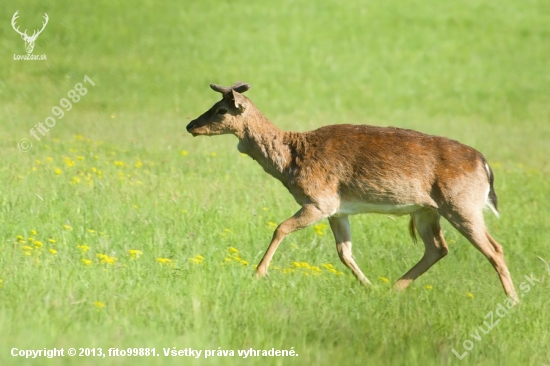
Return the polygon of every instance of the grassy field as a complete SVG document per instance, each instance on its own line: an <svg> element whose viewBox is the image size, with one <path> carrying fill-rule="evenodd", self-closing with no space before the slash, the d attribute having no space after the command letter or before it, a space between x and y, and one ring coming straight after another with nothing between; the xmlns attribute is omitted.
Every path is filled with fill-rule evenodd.
<svg viewBox="0 0 550 366"><path fill-rule="evenodd" d="M315 365L550 365L550 271L537 256L550 262L550 129L549 2L544 0L512 1L326 1L284 0L274 3L242 1L158 2L142 0L121 5L108 1L46 1L0 2L0 145L3 156L0 175L0 365L208 365L212 364ZM445 222L444 231L451 253L403 293L394 292L390 286L422 256L423 246L413 244L406 231L408 219L366 214L352 218L355 259L375 286L364 290L339 261L327 221L293 234L278 248L268 279L253 280L253 269L267 247L275 226L299 209L288 192L253 161L237 152L235 137L191 138L184 126L220 98L207 84L229 85L240 80L253 84L247 95L275 124L285 129L303 131L333 123L358 123L404 127L457 139L480 150L492 165L502 218L485 215L492 235L504 246L506 259L523 303L505 311L505 295L490 263ZM34 55L47 54L47 61L15 61L13 55L25 54L24 43L9 24L17 9L21 30L39 28L44 11L50 16L48 25L36 41ZM66 356L70 348L102 349L155 348L158 358ZM39 122L43 122L79 82L86 87L51 129L38 141L29 131ZM10 355L14 350L65 349L65 357L27 359ZM238 356L238 350L294 350L296 357ZM164 350L203 350L201 358L164 356ZM29 152L21 152L17 143L24 138L33 143ZM234 351L235 356L218 356L218 350ZM486 334L487 324L499 322ZM214 350L212 357L204 358L206 350Z"/></svg>

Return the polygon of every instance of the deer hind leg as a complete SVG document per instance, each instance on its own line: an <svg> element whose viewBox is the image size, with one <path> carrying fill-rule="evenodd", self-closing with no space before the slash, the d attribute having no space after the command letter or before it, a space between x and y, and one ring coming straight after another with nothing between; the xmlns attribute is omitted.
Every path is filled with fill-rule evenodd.
<svg viewBox="0 0 550 366"><path fill-rule="evenodd" d="M418 263L414 266L395 283L394 288L400 290L404 289L410 285L413 281L425 272L448 253L448 248L442 233L440 225L440 215L433 209L423 209L411 214L412 223L416 228L425 246L425 251L423 256Z"/></svg>
<svg viewBox="0 0 550 366"><path fill-rule="evenodd" d="M510 273L506 265L502 247L488 232L484 222L482 210L469 215L463 213L456 210L445 215L448 221L482 253L485 255L497 273L507 296L511 297L517 304L519 301L511 277Z"/></svg>
<svg viewBox="0 0 550 366"><path fill-rule="evenodd" d="M275 230L271 241L266 252L257 267L255 273L256 277L262 277L266 275L271 260L277 248L282 240L289 234L312 224L328 216L329 215L325 214L314 205L304 205L295 215L281 223Z"/></svg>
<svg viewBox="0 0 550 366"><path fill-rule="evenodd" d="M354 260L352 254L351 231L349 221L347 216L342 216L340 217L330 217L329 221L336 243L337 251L341 261L349 268L357 279L365 286L371 285L371 283L362 272Z"/></svg>

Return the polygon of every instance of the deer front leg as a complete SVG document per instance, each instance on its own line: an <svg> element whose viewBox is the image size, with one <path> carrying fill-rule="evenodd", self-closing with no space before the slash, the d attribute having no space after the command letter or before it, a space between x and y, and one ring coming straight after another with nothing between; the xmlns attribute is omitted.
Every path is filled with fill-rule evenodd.
<svg viewBox="0 0 550 366"><path fill-rule="evenodd" d="M271 260L277 248L282 240L289 234L312 224L328 216L314 205L312 204L306 204L297 213L290 218L284 221L277 227L267 250L257 267L255 274L258 278L266 275Z"/></svg>

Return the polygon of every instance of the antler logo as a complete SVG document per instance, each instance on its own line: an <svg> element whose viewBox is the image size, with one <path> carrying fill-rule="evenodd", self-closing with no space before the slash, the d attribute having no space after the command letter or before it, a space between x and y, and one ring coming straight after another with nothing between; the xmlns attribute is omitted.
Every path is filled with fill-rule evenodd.
<svg viewBox="0 0 550 366"><path fill-rule="evenodd" d="M11 24L13 28L17 33L21 35L22 38L25 42L25 47L28 54L31 54L34 48L36 39L44 29L47 24L49 19L47 14L45 12L44 19L45 20L42 24L42 28L39 31L35 30L31 36L27 35L26 30L23 32L19 31L19 27L16 27L16 20L19 16L18 15L18 11L16 11L12 18Z"/></svg>

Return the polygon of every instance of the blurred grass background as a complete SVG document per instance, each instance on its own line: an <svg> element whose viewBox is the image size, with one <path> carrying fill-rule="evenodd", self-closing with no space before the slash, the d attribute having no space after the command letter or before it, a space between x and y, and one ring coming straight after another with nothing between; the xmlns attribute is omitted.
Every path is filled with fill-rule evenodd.
<svg viewBox="0 0 550 366"><path fill-rule="evenodd" d="M288 0L269 4L238 1L213 1L172 3L140 1L124 6L106 1L80 3L57 1L3 3L2 10L4 25L0 30L2 50L0 98L8 125L23 132L29 129L17 117L23 114L31 121L44 119L49 111L75 82L89 74L99 86L73 114L66 127L73 132L71 125L80 129L78 114L92 114L90 133L107 123L130 139L134 137L151 137L149 126L161 127L180 140L182 135L181 126L204 110L216 96L208 88L209 83L230 84L240 79L253 85L250 96L267 116L286 127L301 130L329 123L362 122L418 128L428 132L451 135L472 144L497 140L507 135L519 135L511 143L529 143L520 136L535 132L549 138L545 123L549 113L548 26L549 3L542 1L492 3L488 1L447 2L433 1L352 1L344 4L334 1L315 3ZM37 40L35 54L47 53L48 62L14 62L10 54L24 52L22 41L9 25L9 18L18 9L22 28L39 27L44 11L50 16L50 23ZM510 157L502 146L493 144L488 158ZM525 157L530 159L549 155L546 143L536 149L545 155ZM113 113L124 118L113 123L104 117ZM486 139L495 133L496 139Z"/></svg>
<svg viewBox="0 0 550 366"><path fill-rule="evenodd" d="M366 275L378 284L374 291L363 291L349 275L312 281L272 271L272 281L251 282L252 267L222 269L217 265L230 245L252 264L258 261L270 238L269 222L281 222L298 208L285 188L236 151L234 136L191 139L184 126L220 98L207 84L229 85L239 80L253 84L247 95L280 128L302 131L333 123L363 123L411 128L456 139L481 150L494 168L502 220L487 216L488 226L503 246L517 288L527 273L542 276L543 267L536 255L548 258L549 207L550 105L550 2L540 0L491 2L486 0L448 1L306 1L250 2L244 1L158 2L141 0L129 3L49 1L0 2L0 144L5 160L0 167L0 237L6 248L0 259L0 315L2 344L31 348L80 346L234 348L296 347L301 356L295 360L251 359L250 364L458 364L450 349L459 348L503 296L495 273L485 259L446 224L444 231L452 252L404 294L395 295L378 277L395 280L421 257L421 247L409 245L405 217L393 221L377 215L353 217L355 256ZM547 281L528 295L522 307L481 340L462 363L512 365L549 363ZM339 265L329 231L322 237L309 228L286 239L274 259L282 267L292 260ZM39 142L28 133L86 74L97 84ZM15 235L28 236L31 229L57 240L57 262L39 268L15 249ZM21 30L39 28L45 12L50 22L37 40L33 54L47 54L47 61L13 61L13 54L25 54L24 44L9 23L17 9ZM83 243L119 258L120 266L83 268L75 246ZM105 173L89 187L73 183L72 179L90 171L94 161ZM92 359L38 360L36 364L97 364ZM129 248L143 249L145 264L135 264L123 256ZM154 263L157 257L169 257L177 264L174 272ZM30 137L34 148L26 155L17 149L18 140ZM198 271L187 259L200 253L208 264ZM5 365L23 361L10 358L8 348L2 347L0 358ZM139 360L153 364L179 364L180 359ZM100 299L107 307L98 313L91 304ZM104 231L108 239L90 235L88 229ZM210 363L240 363L244 360L217 359ZM134 360L114 359L109 364L128 364ZM69 234L61 226L69 222L75 230ZM124 161L128 166L115 168L114 161ZM472 302L464 296L466 291L476 295ZM67 165L66 157L76 161L74 168ZM221 236L226 228L233 234Z"/></svg>

